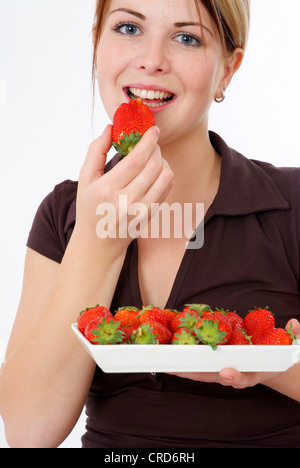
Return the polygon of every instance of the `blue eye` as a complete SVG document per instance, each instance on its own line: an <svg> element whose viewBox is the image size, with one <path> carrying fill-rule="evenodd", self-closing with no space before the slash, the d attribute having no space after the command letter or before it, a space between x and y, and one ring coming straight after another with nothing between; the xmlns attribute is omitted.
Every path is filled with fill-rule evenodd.
<svg viewBox="0 0 300 468"><path fill-rule="evenodd" d="M203 45L202 41L198 38L192 35L185 33L181 33L176 36L175 39L176 40L186 46L191 47L200 47Z"/></svg>
<svg viewBox="0 0 300 468"><path fill-rule="evenodd" d="M134 36L140 33L140 29L135 25L131 23L121 23L112 29L120 34L127 35L129 35Z"/></svg>

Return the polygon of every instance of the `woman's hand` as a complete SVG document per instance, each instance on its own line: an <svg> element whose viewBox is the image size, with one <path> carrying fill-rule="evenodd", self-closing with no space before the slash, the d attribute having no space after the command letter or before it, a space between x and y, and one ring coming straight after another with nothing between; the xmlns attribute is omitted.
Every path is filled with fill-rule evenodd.
<svg viewBox="0 0 300 468"><path fill-rule="evenodd" d="M123 252L132 239L127 231L124 236L124 227L128 226L132 217L128 211L135 203L139 203L145 210L140 220L141 224L147 223L151 215L151 204L156 203L161 203L167 196L172 186L173 174L166 161L162 158L160 148L158 144L159 129L155 127L150 128L144 135L136 147L110 171L104 174L107 153L111 147L111 125L108 125L102 135L91 144L85 161L80 173L77 203L77 217L75 231L80 233L81 239L86 238L89 244L99 243L99 237L113 240L108 245L120 246ZM110 209L113 218L106 218L105 232L99 232L101 227L99 215ZM126 204L124 209L124 199Z"/></svg>
<svg viewBox="0 0 300 468"><path fill-rule="evenodd" d="M204 382L211 382L218 383L225 386L230 386L237 389L242 389L260 384L270 385L273 388L272 380L284 376L288 371L279 373L275 372L240 372L231 368L224 368L218 373L171 373L179 377L188 378L192 380ZM295 319L291 319L286 326L287 330L292 323L292 332L296 335L297 339L300 339L300 325L299 321Z"/></svg>

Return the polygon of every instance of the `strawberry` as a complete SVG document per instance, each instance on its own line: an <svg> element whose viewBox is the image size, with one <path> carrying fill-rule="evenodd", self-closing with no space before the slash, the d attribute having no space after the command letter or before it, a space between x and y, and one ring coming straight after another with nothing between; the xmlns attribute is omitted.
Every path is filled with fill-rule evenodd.
<svg viewBox="0 0 300 468"><path fill-rule="evenodd" d="M172 334L169 329L165 327L165 326L158 322L150 320L141 324L139 328L134 331L130 337L133 344L169 344L172 338Z"/></svg>
<svg viewBox="0 0 300 468"><path fill-rule="evenodd" d="M242 328L236 326L234 327L233 327L231 335L229 340L227 344L230 345L251 345L251 339L247 334L246 330Z"/></svg>
<svg viewBox="0 0 300 468"><path fill-rule="evenodd" d="M169 309L163 309L163 311L168 320L168 327L170 327L170 325L171 321L175 318L178 313L178 311L177 310Z"/></svg>
<svg viewBox="0 0 300 468"><path fill-rule="evenodd" d="M195 327L194 330L197 336L202 343L206 345L210 345L214 349L216 349L217 345L221 345L225 344L229 341L232 331L232 326L221 313L217 312L211 312L206 318L201 318Z"/></svg>
<svg viewBox="0 0 300 468"><path fill-rule="evenodd" d="M275 320L273 315L271 311L267 308L256 308L248 312L244 319L244 327L246 330L248 335L252 336L251 337L252 344L256 344L270 331L275 327Z"/></svg>
<svg viewBox="0 0 300 468"><path fill-rule="evenodd" d="M244 327L244 323L243 319L236 311L232 311L223 309L220 309L216 308L216 311L223 313L227 320L231 322L232 328L233 328L237 326L240 328L242 328Z"/></svg>
<svg viewBox="0 0 300 468"><path fill-rule="evenodd" d="M138 317L139 309L133 306L123 306L125 307L120 307L116 312L114 316L114 319L121 322L121 326L131 326L137 324L139 324L139 319Z"/></svg>
<svg viewBox="0 0 300 468"><path fill-rule="evenodd" d="M184 327L184 325L182 322L186 320L188 315L190 315L196 317L198 316L192 312L189 314L188 312L186 313L182 311L181 311L172 319L169 325L169 327L173 334L177 332L179 329Z"/></svg>
<svg viewBox="0 0 300 468"><path fill-rule="evenodd" d="M200 316L201 318L206 311L211 311L210 307L203 304L189 304L191 305L186 305L184 309L180 312L178 312L171 322L169 326L171 331L174 333L181 327L192 329L198 323Z"/></svg>
<svg viewBox="0 0 300 468"><path fill-rule="evenodd" d="M121 328L124 333L126 338L126 342L129 344L133 344L132 337L136 331L140 327L140 323L139 322L131 325L121 325Z"/></svg>
<svg viewBox="0 0 300 468"><path fill-rule="evenodd" d="M110 319L106 317L104 317L101 323L98 323L97 327L90 332L95 336L92 340L95 343L99 345L107 344L111 345L112 344L117 344L126 343L127 341L125 332L121 329L121 325L120 321L115 321L114 319Z"/></svg>
<svg viewBox="0 0 300 468"><path fill-rule="evenodd" d="M148 106L144 104L141 98L134 100L132 100L128 103L121 104L114 114L112 130L112 142L115 149L119 152L121 157L126 156L136 145L140 140L146 131L151 127L155 125L155 118Z"/></svg>
<svg viewBox="0 0 300 468"><path fill-rule="evenodd" d="M191 330L197 325L201 316L196 313L198 312L190 310L192 311L188 312L183 312L181 317L179 319L180 323L178 327L179 331L180 329L181 328L185 328Z"/></svg>
<svg viewBox="0 0 300 468"><path fill-rule="evenodd" d="M195 333L188 329L182 328L180 328L172 337L171 343L175 345L197 345L199 344L199 340L196 335Z"/></svg>
<svg viewBox="0 0 300 468"><path fill-rule="evenodd" d="M100 321L103 317L113 318L113 314L110 311L110 310L103 306L96 305L96 306L84 309L80 314L77 320L78 331L79 330L83 335L86 327L88 323L96 319Z"/></svg>
<svg viewBox="0 0 300 468"><path fill-rule="evenodd" d="M140 323L151 321L155 321L160 323L166 327L168 328L169 324L169 321L167 316L162 309L159 308L152 305L148 305L150 306L144 307L142 308L139 314L139 319Z"/></svg>
<svg viewBox="0 0 300 468"><path fill-rule="evenodd" d="M98 337L94 334L94 330L96 330L99 324L100 323L98 319L93 319L95 320L90 321L86 327L84 331L84 335L86 339L87 338L90 343L96 345L96 342L93 340Z"/></svg>
<svg viewBox="0 0 300 468"><path fill-rule="evenodd" d="M233 328L237 327L238 328L243 328L244 326L244 321L242 317L234 311L227 311L225 315L226 319L231 323L232 327Z"/></svg>
<svg viewBox="0 0 300 468"><path fill-rule="evenodd" d="M281 328L274 328L268 332L262 339L256 343L259 345L292 345L296 337L291 331L291 330L292 329L288 330Z"/></svg>
<svg viewBox="0 0 300 468"><path fill-rule="evenodd" d="M183 310L183 312L191 312L189 311L195 312L198 314L196 315L202 316L203 313L209 311L207 312L212 311L211 307L209 305L200 303L197 303L193 304L187 304Z"/></svg>

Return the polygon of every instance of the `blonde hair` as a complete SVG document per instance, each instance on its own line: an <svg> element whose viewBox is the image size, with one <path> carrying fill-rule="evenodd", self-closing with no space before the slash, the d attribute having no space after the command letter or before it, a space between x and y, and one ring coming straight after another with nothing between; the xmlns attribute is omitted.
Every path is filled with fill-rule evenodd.
<svg viewBox="0 0 300 468"><path fill-rule="evenodd" d="M230 53L234 51L234 49L238 47L245 50L248 41L250 22L250 0L195 0L196 4L202 3L209 13L217 29L223 45L224 52Z"/></svg>
<svg viewBox="0 0 300 468"><path fill-rule="evenodd" d="M231 53L238 47L245 49L247 44L250 21L250 0L194 0L200 16L200 3L204 6L209 13L218 31L223 47L224 53ZM93 80L95 71L97 48L100 39L103 22L105 14L109 7L111 0L97 0L95 12L93 32L94 42L93 65Z"/></svg>

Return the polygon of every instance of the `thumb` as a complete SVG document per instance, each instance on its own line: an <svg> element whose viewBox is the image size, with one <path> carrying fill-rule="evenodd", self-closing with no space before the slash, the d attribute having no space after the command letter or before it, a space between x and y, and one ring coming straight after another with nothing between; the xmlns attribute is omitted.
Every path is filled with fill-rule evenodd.
<svg viewBox="0 0 300 468"><path fill-rule="evenodd" d="M106 126L106 127L102 135L95 140L90 144L86 158L80 172L80 179L85 185L97 179L103 175L107 158L107 153L110 149L112 144L112 140L111 135L112 125L110 124Z"/></svg>
<svg viewBox="0 0 300 468"><path fill-rule="evenodd" d="M287 331L288 330L291 328L292 333L295 335L296 335L297 339L300 339L300 324L298 320L293 318L289 320L286 326Z"/></svg>

